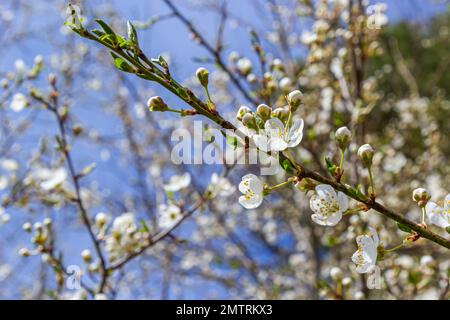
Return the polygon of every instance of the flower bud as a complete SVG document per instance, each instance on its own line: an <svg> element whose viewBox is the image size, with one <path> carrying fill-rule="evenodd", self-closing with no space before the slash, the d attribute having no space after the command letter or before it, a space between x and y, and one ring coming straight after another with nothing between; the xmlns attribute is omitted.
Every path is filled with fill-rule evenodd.
<svg viewBox="0 0 450 320"><path fill-rule="evenodd" d="M85 262L91 262L92 260L92 256L90 250L86 249L82 251L81 254L82 257Z"/></svg>
<svg viewBox="0 0 450 320"><path fill-rule="evenodd" d="M264 104L260 104L257 108L256 114L264 121L268 120L270 118L272 111L272 109L268 106Z"/></svg>
<svg viewBox="0 0 450 320"><path fill-rule="evenodd" d="M287 120L287 119L289 115L289 110L286 108L276 108L272 113L272 117L276 117L283 121Z"/></svg>
<svg viewBox="0 0 450 320"><path fill-rule="evenodd" d="M43 220L43 224L47 227L51 226L52 224L52 220L50 218L46 218Z"/></svg>
<svg viewBox="0 0 450 320"><path fill-rule="evenodd" d="M201 67L197 69L196 74L197 77L200 83L203 87L207 87L208 86L209 72L206 68Z"/></svg>
<svg viewBox="0 0 450 320"><path fill-rule="evenodd" d="M354 297L355 300L363 300L364 298L364 293L360 291L356 291L358 292L355 292Z"/></svg>
<svg viewBox="0 0 450 320"><path fill-rule="evenodd" d="M50 84L51 86L52 84L52 86L56 84L57 78L55 74L53 73L51 73L49 74L47 79Z"/></svg>
<svg viewBox="0 0 450 320"><path fill-rule="evenodd" d="M108 219L107 215L105 213L101 212L95 216L95 223L97 226L97 227L101 228L107 223Z"/></svg>
<svg viewBox="0 0 450 320"><path fill-rule="evenodd" d="M283 92L287 92L291 89L292 85L292 80L290 78L286 77L285 77L280 80L279 85L280 88Z"/></svg>
<svg viewBox="0 0 450 320"><path fill-rule="evenodd" d="M23 257L27 257L30 256L30 251L26 248L21 248L18 253L19 253L19 255Z"/></svg>
<svg viewBox="0 0 450 320"><path fill-rule="evenodd" d="M164 102L162 98L158 96L153 96L155 97L151 97L147 102L147 106L149 107L150 111L164 111L168 109L168 107L166 103Z"/></svg>
<svg viewBox="0 0 450 320"><path fill-rule="evenodd" d="M274 59L272 62L272 64L273 68L277 70L282 70L280 71L284 70L284 66L282 61L279 59Z"/></svg>
<svg viewBox="0 0 450 320"><path fill-rule="evenodd" d="M243 116L242 121L243 125L250 129L257 129L257 125L255 116L251 113L247 113Z"/></svg>
<svg viewBox="0 0 450 320"><path fill-rule="evenodd" d="M346 148L347 147L349 142L351 141L352 135L350 131L346 126L338 128L335 134L335 138L339 146L342 150Z"/></svg>
<svg viewBox="0 0 450 320"><path fill-rule="evenodd" d="M235 51L234 51L230 53L228 58L230 62L235 63L238 61L239 57L239 53L238 53Z"/></svg>
<svg viewBox="0 0 450 320"><path fill-rule="evenodd" d="M241 106L238 111L236 116L237 120L242 121L242 119L246 113L251 113L251 109L246 106Z"/></svg>
<svg viewBox="0 0 450 320"><path fill-rule="evenodd" d="M330 271L330 275L332 279L336 281L342 279L343 275L343 274L342 270L338 267L333 267Z"/></svg>
<svg viewBox="0 0 450 320"><path fill-rule="evenodd" d="M302 92L299 90L295 90L291 92L290 92L287 97L287 100L292 109L292 111L295 111L301 103L303 96Z"/></svg>
<svg viewBox="0 0 450 320"><path fill-rule="evenodd" d="M255 84L257 81L258 80L256 75L253 73L251 73L247 75L247 81L251 84Z"/></svg>
<svg viewBox="0 0 450 320"><path fill-rule="evenodd" d="M38 231L42 231L42 223L38 222L37 221L34 225L34 229Z"/></svg>
<svg viewBox="0 0 450 320"><path fill-rule="evenodd" d="M27 222L22 225L22 229L26 231L27 232L31 232L32 230L32 226L30 222Z"/></svg>
<svg viewBox="0 0 450 320"><path fill-rule="evenodd" d="M351 284L352 280L350 277L346 277L342 279L342 284L345 286L347 286Z"/></svg>
<svg viewBox="0 0 450 320"><path fill-rule="evenodd" d="M428 193L426 189L422 188L418 188L413 191L413 200L417 202L420 207L422 207L426 205L428 201L431 197Z"/></svg>
<svg viewBox="0 0 450 320"><path fill-rule="evenodd" d="M240 73L244 75L248 75L251 71L253 66L252 67L252 62L247 58L243 57L245 58L242 58L237 61L237 67Z"/></svg>
<svg viewBox="0 0 450 320"><path fill-rule="evenodd" d="M368 144L363 144L358 150L357 154L360 159L366 167L370 167L372 164L372 160L374 153L374 149Z"/></svg>

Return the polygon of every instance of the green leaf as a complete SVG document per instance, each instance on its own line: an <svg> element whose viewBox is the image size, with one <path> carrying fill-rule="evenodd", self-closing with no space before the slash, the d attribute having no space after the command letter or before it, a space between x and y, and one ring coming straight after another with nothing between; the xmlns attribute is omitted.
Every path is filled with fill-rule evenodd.
<svg viewBox="0 0 450 320"><path fill-rule="evenodd" d="M98 36L99 38L100 36L100 38L104 36L106 34L101 30L97 29L93 29L91 32Z"/></svg>
<svg viewBox="0 0 450 320"><path fill-rule="evenodd" d="M139 46L138 42L138 38L136 30L132 23L128 19L127 24L127 30L128 38L133 45L138 47Z"/></svg>
<svg viewBox="0 0 450 320"><path fill-rule="evenodd" d="M142 218L140 221L142 227L141 228L141 232L145 232L150 233L150 231L146 223Z"/></svg>
<svg viewBox="0 0 450 320"><path fill-rule="evenodd" d="M153 58L152 61L153 62L156 64L157 64L166 69L168 68L168 65L164 58L161 55L156 59Z"/></svg>
<svg viewBox="0 0 450 320"><path fill-rule="evenodd" d="M92 163L88 165L89 166L84 167L82 171L82 175L85 176L91 173L96 167L96 163Z"/></svg>
<svg viewBox="0 0 450 320"><path fill-rule="evenodd" d="M234 136L227 135L226 137L226 141L229 145L233 146L233 149L236 150L238 145L238 138Z"/></svg>
<svg viewBox="0 0 450 320"><path fill-rule="evenodd" d="M398 222L397 223L397 227L402 231L408 233L412 233L411 227L410 229L408 226L407 226Z"/></svg>
<svg viewBox="0 0 450 320"><path fill-rule="evenodd" d="M134 73L135 73L135 70L122 58L111 52L112 58L113 56L115 66L120 70L125 72Z"/></svg>
<svg viewBox="0 0 450 320"><path fill-rule="evenodd" d="M348 185L346 185L347 189L351 195L352 194L355 198L360 199L361 199L365 198L365 196L361 191L361 190Z"/></svg>
<svg viewBox="0 0 450 320"><path fill-rule="evenodd" d="M116 35L116 37L120 47L125 49L129 47L130 45L127 39L124 38L118 35Z"/></svg>
<svg viewBox="0 0 450 320"><path fill-rule="evenodd" d="M115 33L109 25L102 20L100 19L95 19L96 22L102 27L106 34L115 35Z"/></svg>
<svg viewBox="0 0 450 320"><path fill-rule="evenodd" d="M329 157L325 157L325 161L326 163L327 169L330 173L330 174L334 176L336 175L336 171L338 167L335 165Z"/></svg>

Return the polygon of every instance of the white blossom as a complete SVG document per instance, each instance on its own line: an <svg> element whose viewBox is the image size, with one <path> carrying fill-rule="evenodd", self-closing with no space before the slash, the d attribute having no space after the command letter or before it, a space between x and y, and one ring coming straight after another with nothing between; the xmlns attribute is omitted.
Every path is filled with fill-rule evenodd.
<svg viewBox="0 0 450 320"><path fill-rule="evenodd" d="M292 127L286 127L280 119L276 118L271 118L265 122L264 130L261 130L260 133L254 136L254 141L258 148L265 152L272 151L278 152L290 148L297 146L301 141L303 137L303 131L304 123L303 119L299 119L293 123Z"/></svg>
<svg viewBox="0 0 450 320"><path fill-rule="evenodd" d="M447 194L444 200L443 204L439 202L437 203L430 201L425 205L426 213L428 218L433 224L442 228L446 228L450 226L450 194Z"/></svg>
<svg viewBox="0 0 450 320"><path fill-rule="evenodd" d="M38 175L41 181L40 186L42 189L48 191L54 189L65 181L67 177L67 173L65 169L63 167L53 170L42 168L38 173Z"/></svg>
<svg viewBox="0 0 450 320"><path fill-rule="evenodd" d="M0 163L0 165L4 170L9 171L17 171L19 167L19 165L17 161L13 159L2 159Z"/></svg>
<svg viewBox="0 0 450 320"><path fill-rule="evenodd" d="M229 196L235 192L236 188L237 187L233 186L227 178L220 176L216 173L212 173L211 180L209 188L213 196L218 196L225 197Z"/></svg>
<svg viewBox="0 0 450 320"><path fill-rule="evenodd" d="M186 173L182 175L176 175L171 177L168 184L164 185L164 189L168 192L176 192L181 190L189 186L191 182L191 175L188 173Z"/></svg>
<svg viewBox="0 0 450 320"><path fill-rule="evenodd" d="M379 240L378 234L374 228L369 227L369 233L367 234L361 235L356 238L358 248L356 252L352 255L352 260L356 265L356 271L359 273L366 273L371 272L373 268L376 264L378 252Z"/></svg>
<svg viewBox="0 0 450 320"><path fill-rule="evenodd" d="M348 200L347 196L343 193L339 191L338 193L329 185L322 184L315 187L316 194L311 197L310 202L310 207L313 211L315 213L311 216L313 221L320 225L327 226L335 226L341 219L343 214L348 208Z"/></svg>
<svg viewBox="0 0 450 320"><path fill-rule="evenodd" d="M13 97L10 106L11 110L12 110L15 112L19 112L23 110L29 103L29 102L26 96L21 93L15 93Z"/></svg>
<svg viewBox="0 0 450 320"><path fill-rule="evenodd" d="M159 217L158 224L161 229L169 229L173 227L182 217L181 211L179 207L175 205L171 204L167 205L163 204L159 206Z"/></svg>
<svg viewBox="0 0 450 320"><path fill-rule="evenodd" d="M262 202L264 197L263 192L264 188L263 183L258 177L253 174L248 174L243 176L241 181L239 185L239 191L244 194L244 195L239 198L239 203L243 206L248 209L253 209L258 207Z"/></svg>
<svg viewBox="0 0 450 320"><path fill-rule="evenodd" d="M246 75L251 72L253 65L252 67L252 63L248 58L244 57L242 58L240 58L237 62L237 67L240 73Z"/></svg>

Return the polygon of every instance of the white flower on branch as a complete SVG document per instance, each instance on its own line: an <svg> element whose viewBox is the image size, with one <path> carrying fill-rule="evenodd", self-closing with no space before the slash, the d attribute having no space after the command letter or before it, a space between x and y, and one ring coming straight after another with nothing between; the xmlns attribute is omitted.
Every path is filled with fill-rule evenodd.
<svg viewBox="0 0 450 320"><path fill-rule="evenodd" d="M211 180L209 188L210 191L213 196L218 196L225 197L229 196L235 192L236 188L237 187L233 186L227 178L220 176L216 173L212 173Z"/></svg>
<svg viewBox="0 0 450 320"><path fill-rule="evenodd" d="M310 207L313 211L312 220L320 225L327 226L335 226L342 218L343 213L348 209L348 200L347 196L343 193L339 191L338 193L329 185L322 184L315 187L316 194L311 197L310 202Z"/></svg>
<svg viewBox="0 0 450 320"><path fill-rule="evenodd" d="M239 198L239 203L244 207L248 209L253 209L258 207L262 202L264 197L263 193L264 187L263 183L258 177L253 174L248 174L243 177L239 185L239 191L244 194L244 195Z"/></svg>
<svg viewBox="0 0 450 320"><path fill-rule="evenodd" d="M444 203L442 204L439 202L437 203L430 201L426 204L426 213L430 221L435 225L444 228L450 227L450 194L447 194L444 200Z"/></svg>
<svg viewBox="0 0 450 320"><path fill-rule="evenodd" d="M67 173L65 169L61 167L60 168L54 169L41 168L36 171L35 173L35 177L39 180L40 180L40 187L44 190L49 191L54 189L65 181L67 177Z"/></svg>
<svg viewBox="0 0 450 320"><path fill-rule="evenodd" d="M14 112L18 112L22 111L25 107L29 105L29 102L25 95L24 95L21 93L16 93L13 97L12 101L11 102L10 107Z"/></svg>
<svg viewBox="0 0 450 320"><path fill-rule="evenodd" d="M186 173L182 175L176 175L171 177L168 184L164 185L164 190L168 192L176 192L181 190L189 186L191 182L191 175L188 173Z"/></svg>
<svg viewBox="0 0 450 320"><path fill-rule="evenodd" d="M179 207L175 205L171 204L167 205L163 204L159 206L159 219L158 224L161 229L169 229L173 227L182 217L181 211Z"/></svg>
<svg viewBox="0 0 450 320"><path fill-rule="evenodd" d="M303 119L299 119L293 123L292 127L286 127L280 119L276 118L272 118L265 122L264 130L260 131L260 133L254 136L254 141L258 148L265 152L272 151L276 152L285 150L288 148L292 148L298 145L301 141L303 137L303 131L304 123Z"/></svg>
<svg viewBox="0 0 450 320"><path fill-rule="evenodd" d="M356 271L359 273L366 273L371 272L376 263L377 259L379 242L379 238L377 233L374 228L369 227L369 232L368 234L357 236L356 240L358 248L356 252L352 255L352 260L356 265Z"/></svg>

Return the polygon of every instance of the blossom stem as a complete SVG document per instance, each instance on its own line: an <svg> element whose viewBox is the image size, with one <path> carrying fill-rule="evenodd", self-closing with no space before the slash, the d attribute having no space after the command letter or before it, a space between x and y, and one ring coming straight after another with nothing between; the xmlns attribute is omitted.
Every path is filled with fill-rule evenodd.
<svg viewBox="0 0 450 320"><path fill-rule="evenodd" d="M286 123L285 129L286 133L289 128L292 117L292 111L289 111L289 115Z"/></svg>
<svg viewBox="0 0 450 320"><path fill-rule="evenodd" d="M375 195L376 194L374 185L372 171L370 166L368 166L368 170L370 183L372 190L373 195Z"/></svg>
<svg viewBox="0 0 450 320"><path fill-rule="evenodd" d="M298 172L302 172L302 168L297 164L293 158L292 154L290 153L289 149L287 149L283 151L284 154L295 167L298 171Z"/></svg>
<svg viewBox="0 0 450 320"><path fill-rule="evenodd" d="M345 149L343 149L345 148L341 149L341 157L339 167L342 173L342 170L344 162L345 156L344 158L345 153Z"/></svg>
<svg viewBox="0 0 450 320"><path fill-rule="evenodd" d="M289 179L289 180L286 181L279 184L275 185L271 187L268 187L267 190L271 191L278 188L282 187L292 182L293 181Z"/></svg>
<svg viewBox="0 0 450 320"><path fill-rule="evenodd" d="M171 109L173 108L168 108L167 111L176 113L180 113L181 115L182 111L181 110Z"/></svg>
<svg viewBox="0 0 450 320"><path fill-rule="evenodd" d="M401 248L404 246L404 243L401 243L401 244L390 249L385 250L385 253L389 253Z"/></svg>
<svg viewBox="0 0 450 320"><path fill-rule="evenodd" d="M425 224L426 211L425 206L422 206L422 225L426 225Z"/></svg>
<svg viewBox="0 0 450 320"><path fill-rule="evenodd" d="M356 213L358 213L363 209L359 208L353 208L355 209L350 209L344 212L343 215L348 215Z"/></svg>

